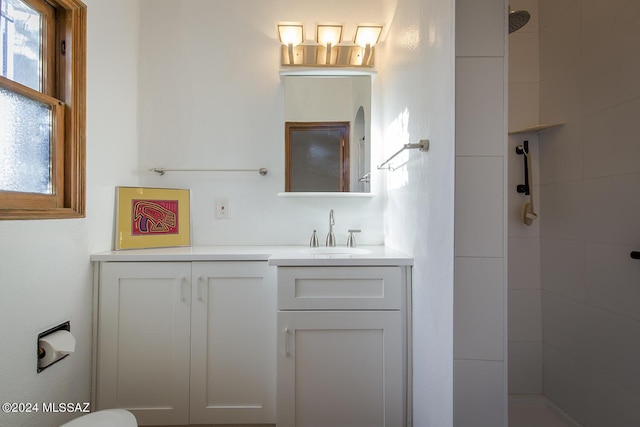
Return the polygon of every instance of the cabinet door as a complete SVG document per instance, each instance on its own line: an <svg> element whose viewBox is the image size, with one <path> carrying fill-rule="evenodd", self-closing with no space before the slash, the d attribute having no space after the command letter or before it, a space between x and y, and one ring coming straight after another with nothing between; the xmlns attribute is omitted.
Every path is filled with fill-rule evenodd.
<svg viewBox="0 0 640 427"><path fill-rule="evenodd" d="M402 344L402 315L400 311L358 312L311 312L280 311L278 315L278 342L277 427L348 427L359 426L376 427L380 426L395 427L404 425L403 392L404 374Z"/></svg>
<svg viewBox="0 0 640 427"><path fill-rule="evenodd" d="M116 262L101 264L99 293L97 379L97 409L120 408L131 410L141 425L187 424L189 405L189 378L191 271L191 263Z"/></svg>
<svg viewBox="0 0 640 427"><path fill-rule="evenodd" d="M275 339L276 309L275 268L268 266L266 262L197 262L193 262L192 329L191 372L191 424L275 423Z"/></svg>

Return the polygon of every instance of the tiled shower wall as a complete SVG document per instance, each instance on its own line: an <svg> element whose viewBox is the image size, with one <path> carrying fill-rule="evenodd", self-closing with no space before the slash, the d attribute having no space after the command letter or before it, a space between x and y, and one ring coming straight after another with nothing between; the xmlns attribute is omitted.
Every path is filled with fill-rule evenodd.
<svg viewBox="0 0 640 427"><path fill-rule="evenodd" d="M506 266L506 211L505 207L506 187L506 57L505 1L456 0L456 123L455 220L454 341L454 427L491 426L506 426Z"/></svg>
<svg viewBox="0 0 640 427"><path fill-rule="evenodd" d="M540 117L543 122L567 122L560 128L540 134L540 177L543 212L540 229L543 337L544 393L563 409L583 424L594 427L639 425L640 413L640 262L629 257L629 252L640 249L640 5L637 0L540 0Z"/></svg>
<svg viewBox="0 0 640 427"><path fill-rule="evenodd" d="M522 145L525 140L529 142L529 163L532 167L533 191L535 212L544 217L540 202L539 171L538 165L539 137L537 133L509 134L508 143L508 282L509 289L508 306L509 393L532 394L542 394L542 333L540 267L540 220L535 220L531 226L525 225L521 219L523 205L530 201L529 197L516 191L517 185L524 184L524 156L516 154L516 146ZM510 4L511 10L527 10L532 17L524 27L508 36L509 50L509 132L515 132L540 124L539 111L540 82L539 67L539 37L538 0L512 0Z"/></svg>

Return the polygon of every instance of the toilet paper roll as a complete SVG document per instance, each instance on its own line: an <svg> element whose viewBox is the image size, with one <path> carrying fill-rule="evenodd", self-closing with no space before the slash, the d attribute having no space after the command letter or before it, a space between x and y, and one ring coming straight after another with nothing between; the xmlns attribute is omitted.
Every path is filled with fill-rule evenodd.
<svg viewBox="0 0 640 427"><path fill-rule="evenodd" d="M67 330L58 330L39 339L38 344L40 353L44 350L44 356L38 359L38 367L43 368L55 362L65 356L75 351L75 347L76 341L74 336Z"/></svg>

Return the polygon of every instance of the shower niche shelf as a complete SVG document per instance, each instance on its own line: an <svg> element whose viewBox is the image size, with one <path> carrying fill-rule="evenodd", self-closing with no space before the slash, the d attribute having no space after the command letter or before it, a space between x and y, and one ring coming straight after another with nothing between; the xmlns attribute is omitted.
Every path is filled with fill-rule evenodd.
<svg viewBox="0 0 640 427"><path fill-rule="evenodd" d="M564 123L558 123L554 124L541 124L528 127L509 132L508 135L525 134L529 134L534 133L536 134L546 130L564 125Z"/></svg>

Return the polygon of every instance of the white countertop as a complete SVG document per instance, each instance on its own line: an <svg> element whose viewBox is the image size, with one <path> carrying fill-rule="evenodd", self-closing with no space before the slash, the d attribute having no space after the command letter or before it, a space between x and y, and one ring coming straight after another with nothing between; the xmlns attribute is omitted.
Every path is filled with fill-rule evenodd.
<svg viewBox="0 0 640 427"><path fill-rule="evenodd" d="M102 262L145 261L268 261L270 265L283 266L356 266L413 265L413 258L407 255L383 246L358 246L371 252L364 254L348 254L312 255L301 252L309 247L305 246L191 246L189 247L180 247L110 251L92 254L89 260Z"/></svg>

